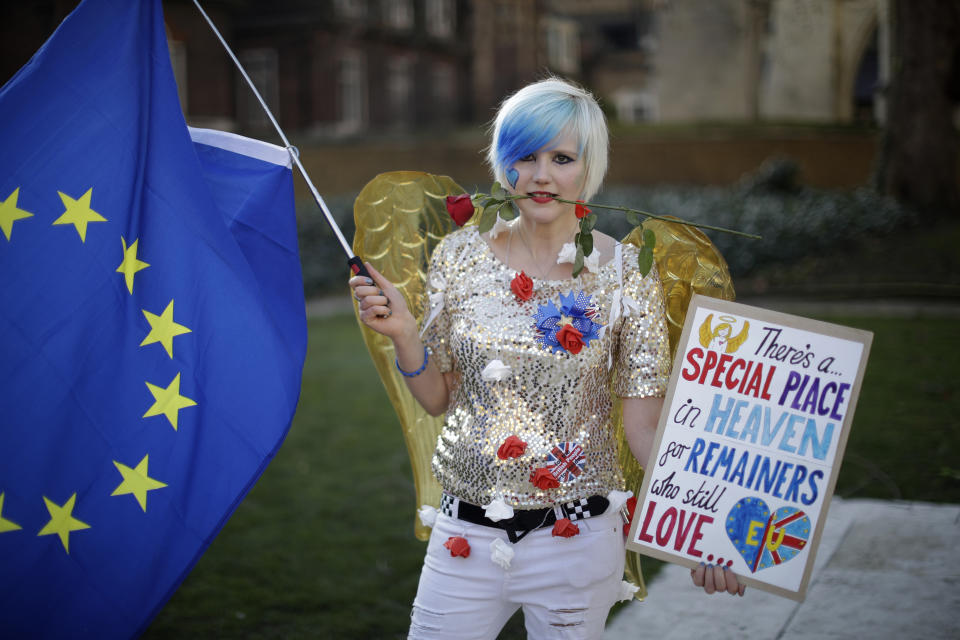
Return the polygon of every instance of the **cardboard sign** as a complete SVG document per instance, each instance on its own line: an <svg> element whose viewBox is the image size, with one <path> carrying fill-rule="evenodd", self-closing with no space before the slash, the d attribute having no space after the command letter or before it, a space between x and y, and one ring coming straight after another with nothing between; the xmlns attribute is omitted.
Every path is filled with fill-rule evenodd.
<svg viewBox="0 0 960 640"><path fill-rule="evenodd" d="M747 584L796 600L803 600L849 432L873 335L863 331L697 295L693 296L677 351L661 417L627 544L643 554L691 567L704 563L729 567Z"/></svg>

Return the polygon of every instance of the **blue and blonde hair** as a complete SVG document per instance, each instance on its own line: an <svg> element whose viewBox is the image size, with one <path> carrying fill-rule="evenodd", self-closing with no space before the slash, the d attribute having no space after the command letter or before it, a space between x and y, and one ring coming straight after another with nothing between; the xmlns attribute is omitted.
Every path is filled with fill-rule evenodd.
<svg viewBox="0 0 960 640"><path fill-rule="evenodd" d="M502 104L495 119L487 159L495 180L507 186L505 172L518 160L548 145L568 128L578 141L578 152L583 160L585 173L581 198L587 200L599 190L606 172L608 160L608 133L605 118L596 100L588 91L559 78L552 77L524 87L506 99Z"/></svg>

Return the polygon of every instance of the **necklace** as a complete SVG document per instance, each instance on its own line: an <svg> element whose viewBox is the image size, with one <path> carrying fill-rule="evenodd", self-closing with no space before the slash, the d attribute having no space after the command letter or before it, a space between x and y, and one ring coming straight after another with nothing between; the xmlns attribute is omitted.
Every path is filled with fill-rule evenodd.
<svg viewBox="0 0 960 640"><path fill-rule="evenodd" d="M525 236L523 229L522 222L517 225L519 229L520 237L533 261L534 267L541 269L539 262ZM542 275L538 276L540 280L546 280L548 275L553 270L554 264L550 263L547 268L542 270Z"/></svg>

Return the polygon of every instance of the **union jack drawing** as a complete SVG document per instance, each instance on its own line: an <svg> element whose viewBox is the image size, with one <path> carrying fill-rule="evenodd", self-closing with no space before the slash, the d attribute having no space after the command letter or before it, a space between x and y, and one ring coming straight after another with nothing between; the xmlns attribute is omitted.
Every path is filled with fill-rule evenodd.
<svg viewBox="0 0 960 640"><path fill-rule="evenodd" d="M563 442L558 444L547 454L546 467L559 482L572 482L584 469L585 455L581 446L574 442Z"/></svg>

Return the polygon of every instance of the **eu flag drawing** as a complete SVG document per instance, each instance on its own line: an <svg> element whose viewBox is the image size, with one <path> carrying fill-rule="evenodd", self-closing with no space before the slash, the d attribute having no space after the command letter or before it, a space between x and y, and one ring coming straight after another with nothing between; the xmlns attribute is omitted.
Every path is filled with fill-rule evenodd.
<svg viewBox="0 0 960 640"><path fill-rule="evenodd" d="M306 327L289 158L282 148L228 134L187 128L181 111L167 47L160 0L85 0L0 92L0 490L0 637L130 637L140 633L172 594L275 454L288 430L298 400L306 343Z"/></svg>

